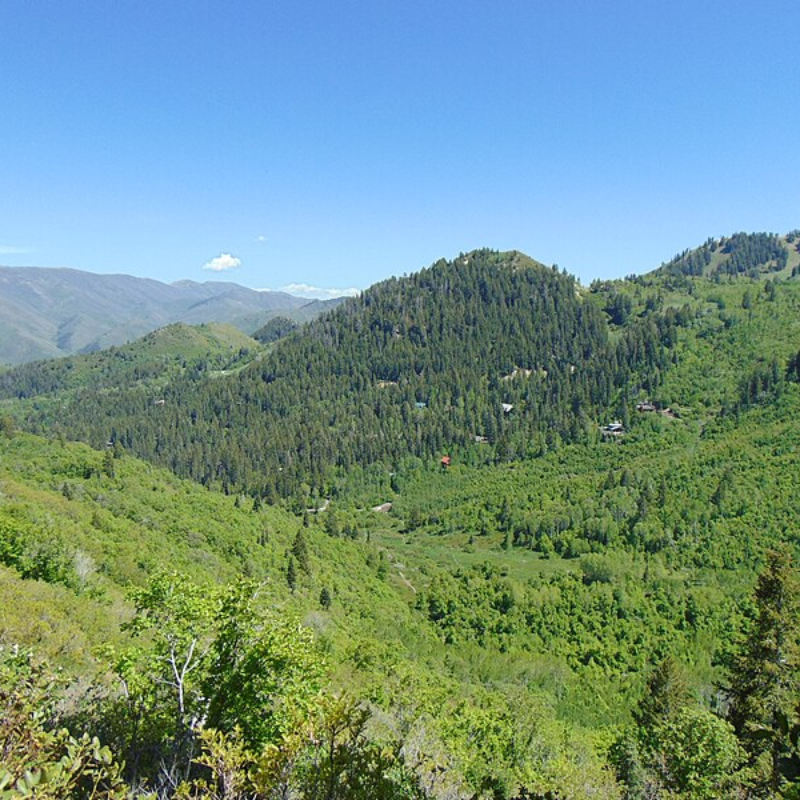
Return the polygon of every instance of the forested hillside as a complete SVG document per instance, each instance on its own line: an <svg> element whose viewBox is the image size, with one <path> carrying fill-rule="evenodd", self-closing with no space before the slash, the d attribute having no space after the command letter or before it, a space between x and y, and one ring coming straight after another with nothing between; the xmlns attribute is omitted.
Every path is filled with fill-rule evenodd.
<svg viewBox="0 0 800 800"><path fill-rule="evenodd" d="M170 327L129 346L76 359L30 365L0 374L0 700L2 704L0 793L52 797L121 797L152 792L163 798L540 798L795 798L800 774L800 528L800 284L794 238L739 234L689 252L651 274L584 286L519 254L478 251L377 286L302 328L276 322L254 341L221 329ZM63 667L63 686L51 678L54 665Z"/></svg>
<svg viewBox="0 0 800 800"><path fill-rule="evenodd" d="M148 334L136 342L85 355L30 363L0 374L0 397L21 399L57 395L76 390L98 391L127 388L137 385L146 385L151 392L180 376L196 379L218 371L231 368L252 356L258 349L256 341L231 326L212 323L195 327L177 323Z"/></svg>
<svg viewBox="0 0 800 800"><path fill-rule="evenodd" d="M754 278L766 274L775 274L785 270L790 260L797 266L796 248L798 233L794 231L785 237L765 233L753 234L739 233L719 239L710 238L699 248L680 253L661 267L660 271L668 275L704 276L719 279L723 276L747 275Z"/></svg>
<svg viewBox="0 0 800 800"><path fill-rule="evenodd" d="M213 493L110 450L99 453L83 446L42 440L7 430L0 438L0 699L6 712L0 730L5 755L0 767L0 787L41 785L48 797L83 796L94 779L110 797L123 780L171 796L178 781L193 778L190 760L205 748L223 771L241 769L238 779L270 798L287 788L317 798L323 778L335 797L415 797L465 795L494 784L551 787L578 780L613 791L587 729L556 719L548 692L530 689L530 706L521 717L514 709L524 685L488 687L450 673L448 657L435 630L407 600L408 581L383 547L369 542L385 519L368 513L340 533L245 499ZM509 754L503 740L519 728L537 736L537 749ZM194 727L201 719L228 738L201 735ZM51 659L66 670L56 683L43 658ZM112 749L104 752L81 737L86 730ZM70 727L72 741L54 734L51 724ZM66 752L74 775L54 769ZM262 771L245 779L244 768L251 763ZM172 672L176 658L187 673Z"/></svg>
<svg viewBox="0 0 800 800"><path fill-rule="evenodd" d="M378 465L391 472L408 455L431 460L453 450L485 445L484 460L507 460L538 455L561 442L590 438L600 418L619 413L621 397L656 391L670 363L675 328L689 321L681 308L668 308L632 318L611 335L604 313L571 278L517 254L482 251L431 267L407 278L388 280L287 337L260 360L234 375L203 383L182 376L163 389L163 404L156 406L149 386L78 392L56 411L44 404L28 416L26 427L43 432L58 426L68 434L99 446L107 440L210 486L241 490L268 498L297 496L302 508L311 493L326 494L355 467ZM4 380L6 388L17 385L15 372Z"/></svg>
<svg viewBox="0 0 800 800"><path fill-rule="evenodd" d="M2 544L2 638L65 666L70 700L54 717L77 737L89 730L127 763L120 777L168 790L178 774L193 780L186 758L206 747L212 778L251 764L264 772L250 788L268 798L284 784L312 798L324 747L337 752L325 773L337 797L444 797L617 796L635 776L682 797L725 796L748 782L745 751L726 722L719 685L735 674L741 635L760 605L749 602L754 568L769 563L766 547L796 540L798 388L788 384L779 402L747 411L738 426L724 426L706 440L653 417L625 443L572 446L539 460L474 471L457 466L436 476L408 474L398 507L402 521L337 503L304 521L241 497L210 492L118 454L6 432L0 440ZM26 693L4 695L15 713L57 696L37 661L6 650L3 679ZM163 659L202 646L181 712ZM42 745L37 762L18 762L43 769L63 752L43 720L32 734ZM695 762L686 754L659 760L698 728L707 752ZM262 701L273 707L286 691L303 703L286 717L252 715ZM224 740L191 734L193 722L207 713ZM798 620L787 608L772 620L792 642ZM791 566L776 561L789 605L796 600ZM232 636L246 648L240 661L221 657ZM82 770L99 769L90 747L74 763ZM783 672L797 678L794 650L786 650ZM776 747L791 755L791 736L776 731ZM712 789L698 796L693 781L699 769ZM669 697L670 710L648 707L650 695ZM660 540L640 535L666 526ZM19 728L0 730L18 744ZM726 472L727 493L715 479ZM152 724L138 729L143 712Z"/></svg>

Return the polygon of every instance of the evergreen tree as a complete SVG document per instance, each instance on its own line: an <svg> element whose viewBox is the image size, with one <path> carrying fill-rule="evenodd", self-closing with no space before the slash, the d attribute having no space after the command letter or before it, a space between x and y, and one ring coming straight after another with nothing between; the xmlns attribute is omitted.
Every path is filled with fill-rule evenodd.
<svg viewBox="0 0 800 800"><path fill-rule="evenodd" d="M327 587L323 587L320 593L320 597L319 599L320 605L325 611L329 610L332 604L332 596L330 591Z"/></svg>
<svg viewBox="0 0 800 800"><path fill-rule="evenodd" d="M110 449L106 449L103 455L103 471L108 477L113 479L115 476L114 452Z"/></svg>
<svg viewBox="0 0 800 800"><path fill-rule="evenodd" d="M798 583L791 556L786 548L768 552L766 567L758 578L754 593L755 615L745 641L731 659L727 692L730 699L729 718L747 754L753 773L757 796L771 797L778 793L789 774L798 774L790 734L797 712L797 699L800 692L800 635Z"/></svg>
<svg viewBox="0 0 800 800"><path fill-rule="evenodd" d="M680 665L672 656L667 656L653 671L648 679L644 693L633 715L635 721L639 729L639 737L647 750L656 751L659 745L659 729L689 703L690 697L687 684Z"/></svg>
<svg viewBox="0 0 800 800"><path fill-rule="evenodd" d="M291 550L292 554L296 560L298 565L307 575L311 575L311 568L306 540L301 529L296 534Z"/></svg>
<svg viewBox="0 0 800 800"><path fill-rule="evenodd" d="M338 537L341 531L338 517L333 510L328 510L325 517L325 529L328 534L333 537Z"/></svg>
<svg viewBox="0 0 800 800"><path fill-rule="evenodd" d="M290 556L287 567L286 574L287 584L291 592L294 592L297 584L297 572L294 558Z"/></svg>

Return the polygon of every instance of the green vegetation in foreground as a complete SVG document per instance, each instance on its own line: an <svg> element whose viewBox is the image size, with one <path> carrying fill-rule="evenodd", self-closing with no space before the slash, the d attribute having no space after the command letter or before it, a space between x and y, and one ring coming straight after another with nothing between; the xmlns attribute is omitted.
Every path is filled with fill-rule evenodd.
<svg viewBox="0 0 800 800"><path fill-rule="evenodd" d="M317 637L312 675L325 674L323 697L299 730L335 730L367 747L377 742L394 754L391 769L409 770L431 796L471 792L488 781L502 797L520 785L558 789L566 797L584 797L579 778L613 796L605 759L629 783L640 772L651 785L689 786L660 765L652 731L629 721L659 660L673 657L688 689L675 720L653 722L657 744L683 742L697 729L704 731L722 760L703 767L711 779L710 798L746 762L737 740L714 714L726 671L710 656L734 657L733 643L755 608L746 600L753 584L746 554L794 536L779 520L795 517L798 389L789 384L777 401L747 411L700 436L693 424L647 416L620 442L565 448L542 459L475 471L454 464L447 472L406 477L396 509L405 522L335 504L303 521L245 498L215 494L127 457L18 434L2 439L4 544L3 639L31 646L64 664L73 675L96 674L120 720L118 685L105 670L151 669L147 624L129 625L136 604L153 603L173 584L202 604L222 602L243 572L259 584L258 626L301 618ZM661 492L661 474L680 475L648 512L650 531L677 509L714 510L703 523L705 539L695 537L696 521L679 515L687 538L626 540L640 523L640 499L651 490L641 472L657 452L660 474L647 475ZM87 728L129 764L135 754L124 734L105 721L102 702L88 722L72 721L76 742ZM308 751L296 763L295 786L308 792ZM509 753L503 742L518 735L537 743L530 751ZM524 539L528 517L542 521L542 540ZM208 739L207 748L242 748L240 740ZM151 748L166 747L179 734L160 731ZM739 532L723 549L712 546L734 524ZM295 591L289 592L286 570L293 560L297 565ZM719 493L718 475L732 478L728 495ZM607 542L588 536L589 530L612 532ZM710 495L734 504L727 511L715 507ZM334 699L345 687L352 698L342 706ZM328 611L319 602L325 588L333 598ZM138 779L159 780L144 764ZM219 620L220 612L201 611L200 618ZM680 762L681 775L699 767ZM48 622L31 626L32 614ZM717 562L728 551L731 564Z"/></svg>
<svg viewBox="0 0 800 800"><path fill-rule="evenodd" d="M308 524L278 509L254 505L252 500L210 492L129 457L17 433L0 437L0 535L3 579L0 584L2 642L29 648L63 666L70 685L66 710L55 716L81 740L82 732L99 736L125 764L124 779L166 791L173 778L158 771L168 753L178 771L187 769L187 752L199 755L201 745L189 723L205 716L204 706L186 710L178 729L157 720L176 720L173 695L162 684L168 621L182 631L190 625L204 654L223 646L220 636L238 636L238 610L226 628L223 607L235 595L246 607L258 665L266 658L262 636L290 646L294 630L307 654L300 674L285 677L283 656L273 655L275 670L290 683L320 680L294 729L270 730L269 736L289 737L274 754L280 764L298 749L293 786L303 788L316 754L301 749L330 730L345 751L357 741L364 771L379 753L388 775L398 775L398 786L425 786L427 792L466 791L502 775L509 786L525 777L529 786L553 787L578 777L567 753L579 751L581 767L599 787L613 784L592 744L592 732L557 721L547 694L521 686L494 688L463 682L449 673L447 651L432 627L404 599L405 585L382 551L365 540L373 535L366 515L356 535L333 537L319 524ZM509 754L502 737L522 724L539 738L536 751ZM19 681L21 670L43 671L37 662L8 653L8 681ZM205 659L193 671L193 680L219 681L218 669ZM47 725L39 732L54 760L67 744L53 744ZM282 703L272 690L255 688L255 702ZM514 711L522 696L528 698L524 720ZM288 587L287 569L296 563L294 591ZM384 796L411 796L389 786ZM144 718L155 722L146 730L137 727ZM325 609L320 599L326 588L329 600ZM8 702L27 702L12 692ZM483 728L493 736L474 735Z"/></svg>

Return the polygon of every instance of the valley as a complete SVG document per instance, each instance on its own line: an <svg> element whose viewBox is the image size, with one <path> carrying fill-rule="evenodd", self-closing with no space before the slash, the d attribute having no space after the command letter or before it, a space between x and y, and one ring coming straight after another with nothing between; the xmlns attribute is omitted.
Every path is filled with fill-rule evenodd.
<svg viewBox="0 0 800 800"><path fill-rule="evenodd" d="M0 770L0 791L46 797L559 798L796 797L800 768L800 623L796 560L800 541L800 254L797 235L735 234L686 251L648 274L588 285L519 253L479 250L379 284L302 325L278 320L254 337L226 324L169 324L132 343L68 358L22 364L0 371L0 697L8 720L0 735L10 755ZM74 771L56 768L68 752Z"/></svg>

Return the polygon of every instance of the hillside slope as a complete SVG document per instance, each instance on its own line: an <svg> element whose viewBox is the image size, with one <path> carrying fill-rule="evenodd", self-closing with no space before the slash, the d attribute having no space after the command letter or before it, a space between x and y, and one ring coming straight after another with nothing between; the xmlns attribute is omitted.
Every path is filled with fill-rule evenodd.
<svg viewBox="0 0 800 800"><path fill-rule="evenodd" d="M0 398L39 398L61 403L60 395L78 390L98 391L134 386L145 387L155 402L160 389L181 374L196 378L215 372L233 368L244 360L249 360L260 348L256 341L230 325L212 323L199 326L176 323L152 332L131 343L88 354L23 364L0 375Z"/></svg>
<svg viewBox="0 0 800 800"><path fill-rule="evenodd" d="M531 786L554 787L566 778L613 792L613 786L584 728L558 720L548 693L514 684L492 687L450 675L449 659L433 626L408 601L409 584L399 564L389 562L383 547L369 542L385 518L369 514L341 534L332 534L323 524L305 523L279 509L209 491L124 455L20 434L0 434L0 689L8 692L8 647L28 648L64 668L71 684L66 725L90 725L130 763L148 758L136 746L149 732L135 732L137 707L130 707L113 676L121 668L131 670L145 656L157 658L152 636L137 637L129 622L136 613L136 598L167 580L180 587L179 607L185 610L197 590L206 598L241 584L242 575L258 589L259 626L278 626L283 640L297 635L298 625L314 634L314 659L326 669L326 686L320 710L337 713L339 692L370 709L373 721L360 747L377 740L385 752L404 745L406 766L394 775L429 787L412 797L468 796L501 774L511 783L525 779ZM510 757L490 740L472 736L476 725L536 730L537 746ZM168 728L160 710L171 702L159 689L149 714ZM286 660L258 663L259 673L279 674ZM518 717L514 704L521 691L529 695L530 706ZM295 694L314 676L299 673L290 687ZM148 779L159 780L157 761ZM144 667L137 681L150 680ZM385 797L409 797L398 791Z"/></svg>
<svg viewBox="0 0 800 800"><path fill-rule="evenodd" d="M571 278L516 253L477 252L448 262L442 261L408 278L387 280L278 342L264 357L238 373L202 383L179 377L164 389L165 404L154 410L150 395L138 388L79 393L52 417L44 408L31 415L28 423L41 432L60 424L68 435L101 445L110 438L137 454L209 485L235 487L269 497L328 492L339 476L380 463L387 474L405 457L437 458L454 449L471 449L483 442L482 458L503 460L541 453L563 440L574 441L593 434L598 421L616 413L621 390L653 392L670 363L668 331L685 321L676 308L638 317L612 336L605 314Z"/></svg>

